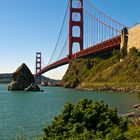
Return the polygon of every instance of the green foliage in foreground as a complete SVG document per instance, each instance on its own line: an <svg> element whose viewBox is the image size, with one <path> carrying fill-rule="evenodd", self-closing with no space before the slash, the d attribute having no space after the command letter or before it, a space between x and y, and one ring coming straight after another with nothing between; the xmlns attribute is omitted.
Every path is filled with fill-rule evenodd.
<svg viewBox="0 0 140 140"><path fill-rule="evenodd" d="M125 132L125 137L127 137L127 140L140 140L140 126L138 127L130 127L128 131Z"/></svg>
<svg viewBox="0 0 140 140"><path fill-rule="evenodd" d="M51 125L43 129L43 139L46 140L91 140L96 139L100 140L104 139L109 140L125 140L124 132L127 130L127 120L117 116L117 111L116 109L112 109L107 105L106 105L102 102L94 102L93 104L92 100L83 99L85 100L81 100L77 105L70 104L72 103L67 102L62 113L58 116L54 118L54 120Z"/></svg>

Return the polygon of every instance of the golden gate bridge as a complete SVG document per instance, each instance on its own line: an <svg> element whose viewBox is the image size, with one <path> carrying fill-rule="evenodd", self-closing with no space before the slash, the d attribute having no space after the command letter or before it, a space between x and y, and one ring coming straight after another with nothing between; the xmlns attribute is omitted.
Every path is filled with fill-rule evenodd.
<svg viewBox="0 0 140 140"><path fill-rule="evenodd" d="M59 35L55 45L55 47L48 63L45 67L41 68L41 53L37 53L36 56L36 72L35 76L37 77L46 72L53 69L66 64L69 64L72 59L87 57L92 56L99 54L101 54L105 52L112 51L115 49L120 49L121 39L121 31L125 26L107 15L97 8L91 3L87 0L69 0L67 6L66 11L64 17ZM69 24L67 24L67 21L69 21Z"/></svg>

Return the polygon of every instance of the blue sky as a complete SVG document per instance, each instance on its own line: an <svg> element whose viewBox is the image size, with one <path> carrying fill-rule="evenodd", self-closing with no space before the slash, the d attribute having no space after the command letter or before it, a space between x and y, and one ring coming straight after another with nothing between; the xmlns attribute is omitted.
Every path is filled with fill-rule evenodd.
<svg viewBox="0 0 140 140"><path fill-rule="evenodd" d="M37 51L42 52L43 58L46 64L47 63L51 55L58 36L66 8L68 0L0 0L0 49L1 47L0 56L0 73L7 73L14 72L18 66L19 66L23 63L27 64L33 73L35 72L35 54ZM107 14L118 21L130 27L135 24L140 22L140 7L139 9L140 1L138 0L88 0L93 4ZM44 75L57 79L61 78L63 74L67 67L61 67L47 73Z"/></svg>

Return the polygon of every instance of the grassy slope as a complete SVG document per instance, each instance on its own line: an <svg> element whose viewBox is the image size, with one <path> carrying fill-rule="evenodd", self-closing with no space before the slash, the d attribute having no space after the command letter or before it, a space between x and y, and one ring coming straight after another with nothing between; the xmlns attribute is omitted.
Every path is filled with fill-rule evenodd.
<svg viewBox="0 0 140 140"><path fill-rule="evenodd" d="M77 87L79 86L81 88L93 88L106 86L115 87L134 87L139 89L140 87L140 56L138 52L134 49L122 60L124 61L120 62L119 52L114 52L112 56L109 58L105 59L97 58L81 58L76 60L72 60L71 64L70 64L68 69L66 73L63 78L63 82L64 82L66 87Z"/></svg>

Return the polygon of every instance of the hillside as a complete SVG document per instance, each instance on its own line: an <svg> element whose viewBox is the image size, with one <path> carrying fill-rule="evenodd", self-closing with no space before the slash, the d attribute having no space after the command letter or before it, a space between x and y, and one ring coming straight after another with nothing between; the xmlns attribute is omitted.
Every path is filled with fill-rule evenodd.
<svg viewBox="0 0 140 140"><path fill-rule="evenodd" d="M62 80L65 85L65 87L85 89L102 90L107 90L133 92L139 92L140 90L140 53L134 48L132 49L131 49L129 54L120 62L120 52L118 51L113 52L113 54L109 57L105 59L101 58L102 57L88 58L81 58L74 60L72 60L67 71Z"/></svg>

